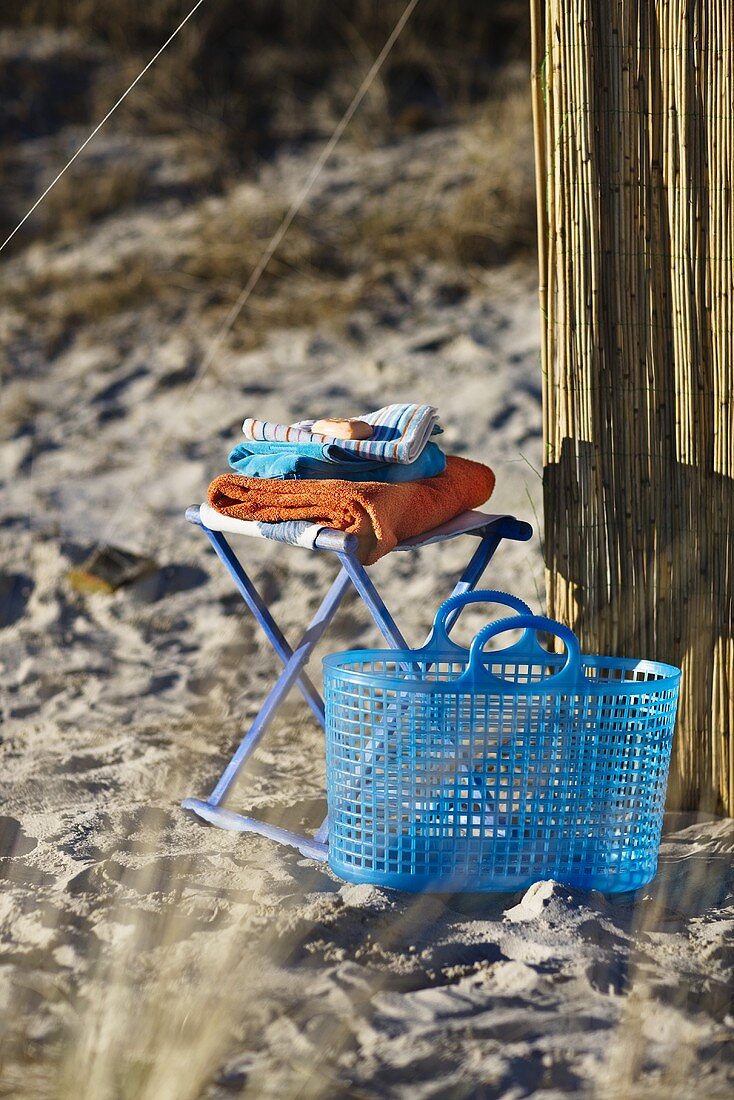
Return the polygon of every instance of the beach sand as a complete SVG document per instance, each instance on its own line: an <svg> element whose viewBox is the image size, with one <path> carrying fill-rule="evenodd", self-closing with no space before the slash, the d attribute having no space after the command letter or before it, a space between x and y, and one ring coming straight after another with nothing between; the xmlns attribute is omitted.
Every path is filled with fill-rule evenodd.
<svg viewBox="0 0 734 1100"><path fill-rule="evenodd" d="M181 797L207 794L277 671L275 662L204 537L182 517L224 465L245 414L289 421L309 415L355 415L394 400L426 400L442 411L446 449L489 463L498 477L488 511L515 513L536 527L532 543L502 545L485 579L542 609L540 375L537 300L532 269L521 266L467 274L456 264L404 259L321 324L303 323L280 303L277 326L267 323L276 291L265 288L256 311L223 347L200 382L195 377L237 286L223 303L181 268L188 238L211 222L290 200L310 161L297 153L277 160L232 196L182 206L161 177L158 198L134 213L104 219L77 237L29 247L7 265L8 285L37 289L7 304L3 318L10 360L3 388L2 621L2 896L3 1096L108 1098L265 1097L606 1097L716 1100L731 1095L734 821L669 816L656 881L636 895L608 898L545 881L517 895L411 897L339 882L327 869L263 838L219 832L178 807ZM323 737L294 696L278 718L229 804L294 828L316 827L325 813ZM345 149L324 172L306 208L344 220L450 168L466 135L447 127L377 150ZM411 643L419 643L470 550L467 539L380 562L373 574ZM335 566L320 555L253 541L241 549L262 593L291 639L303 628ZM108 544L151 558L150 572L112 593L81 590L73 578L96 545ZM327 649L377 644L376 633L354 601L340 612ZM136 292L134 279L153 264L166 293ZM457 633L467 639L488 619L486 608L468 611ZM101 136L97 156L125 157L125 148ZM114 283L120 300L104 310L91 303ZM149 150L153 172L172 161L166 149ZM119 289L120 272L129 270L134 290Z"/></svg>

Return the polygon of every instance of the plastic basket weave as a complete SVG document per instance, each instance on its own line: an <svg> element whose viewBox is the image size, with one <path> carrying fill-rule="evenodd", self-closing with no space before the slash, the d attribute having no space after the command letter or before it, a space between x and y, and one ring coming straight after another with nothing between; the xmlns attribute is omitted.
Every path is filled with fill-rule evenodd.
<svg viewBox="0 0 734 1100"><path fill-rule="evenodd" d="M680 677L679 669L657 662L582 656L574 633L562 624L533 614L522 601L502 593L484 591L451 598L439 608L428 643L419 651L357 650L324 658L330 866L343 879L409 890L515 890L549 877L580 887L617 892L641 887L655 875ZM446 621L469 602L502 602L520 613L482 628L467 651L449 640ZM505 631L522 629L520 641L499 651L484 651L485 644ZM536 630L556 635L565 643L566 654L550 654L537 641Z"/></svg>

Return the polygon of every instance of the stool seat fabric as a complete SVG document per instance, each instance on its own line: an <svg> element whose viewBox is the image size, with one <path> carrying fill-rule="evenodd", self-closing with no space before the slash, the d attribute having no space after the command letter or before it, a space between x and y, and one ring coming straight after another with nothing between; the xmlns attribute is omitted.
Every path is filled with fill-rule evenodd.
<svg viewBox="0 0 734 1100"><path fill-rule="evenodd" d="M229 517L217 511L207 501L200 505L199 514L202 524L210 530L272 540L314 550L319 533L329 528L306 521L295 520L278 523L266 523ZM396 546L395 550L411 550L421 546L450 539L469 532L485 528L510 517L504 515L486 514L474 509L462 513L445 523L422 534L406 540Z"/></svg>
<svg viewBox="0 0 734 1100"><path fill-rule="evenodd" d="M268 523L257 521L239 519L227 516L217 511L207 501L200 504L199 513L202 524L210 530L259 538L263 538L298 546L314 550L318 534L325 528L321 525L303 520L295 520L278 523Z"/></svg>

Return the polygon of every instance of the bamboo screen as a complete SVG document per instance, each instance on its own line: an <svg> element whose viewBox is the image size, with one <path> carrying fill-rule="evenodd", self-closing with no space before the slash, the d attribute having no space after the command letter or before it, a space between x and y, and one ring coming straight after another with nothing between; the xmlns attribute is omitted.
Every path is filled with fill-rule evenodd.
<svg viewBox="0 0 734 1100"><path fill-rule="evenodd" d="M587 651L668 660L684 669L670 789L670 803L734 812L732 745L734 725L734 622L732 596L734 573L734 201L734 19L730 0L533 0L533 70L543 328L545 544L549 613L576 628Z"/></svg>

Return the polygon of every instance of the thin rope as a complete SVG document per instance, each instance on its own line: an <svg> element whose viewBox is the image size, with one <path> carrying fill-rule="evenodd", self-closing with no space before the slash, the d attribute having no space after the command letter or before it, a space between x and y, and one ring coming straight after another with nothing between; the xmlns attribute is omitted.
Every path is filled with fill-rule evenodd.
<svg viewBox="0 0 734 1100"><path fill-rule="evenodd" d="M201 366L189 386L187 397L196 389L220 350L226 337L258 284L268 265L313 187L320 174L383 65L420 0L409 0L408 4L356 92L345 112L311 169L305 181L269 242L241 292L226 316L212 342Z"/></svg>
<svg viewBox="0 0 734 1100"><path fill-rule="evenodd" d="M261 277L313 187L320 174L375 79L420 0L410 0L381 50L362 81L342 117L311 168L305 181L290 206L254 268L245 286L228 312L212 341L200 367L184 392L184 403L195 392L214 361L234 323L254 291ZM119 518L128 503L129 497L124 497L108 522L103 536L90 553L88 560L102 547L109 544L109 540ZM150 457L150 469L156 463L172 438L173 433L169 431L161 439Z"/></svg>
<svg viewBox="0 0 734 1100"><path fill-rule="evenodd" d="M4 249L57 183L102 128L116 110L177 35L205 0L198 0L194 6L176 28L165 42L114 104L103 118L35 202L0 246L0 252Z"/></svg>

